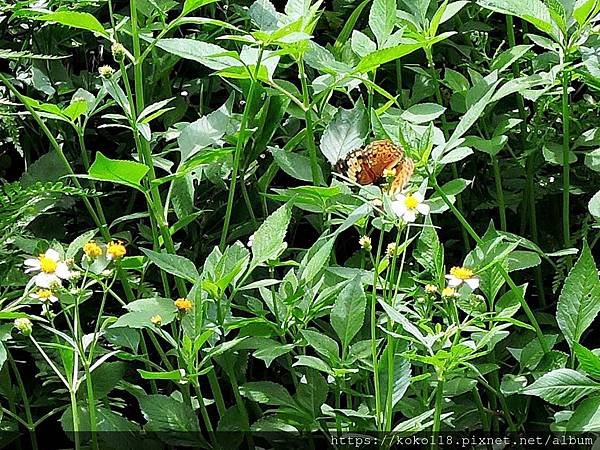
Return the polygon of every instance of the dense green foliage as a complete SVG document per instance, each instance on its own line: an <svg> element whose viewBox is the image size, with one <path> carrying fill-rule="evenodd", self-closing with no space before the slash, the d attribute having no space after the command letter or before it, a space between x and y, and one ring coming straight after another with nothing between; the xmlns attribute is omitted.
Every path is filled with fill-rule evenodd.
<svg viewBox="0 0 600 450"><path fill-rule="evenodd" d="M0 3L0 417L4 441L21 438L37 450L41 433L61 430L76 448L129 448L154 442L206 448L253 447L253 437L229 431L372 432L447 432L600 431L600 353L591 335L600 306L600 281L593 255L600 235L600 125L597 102L600 85L600 0L369 0L229 2L225 0L27 1ZM352 151L378 139L394 142L415 165L404 191L390 193L388 183L396 174L387 169L382 183L360 185L333 167Z"/></svg>

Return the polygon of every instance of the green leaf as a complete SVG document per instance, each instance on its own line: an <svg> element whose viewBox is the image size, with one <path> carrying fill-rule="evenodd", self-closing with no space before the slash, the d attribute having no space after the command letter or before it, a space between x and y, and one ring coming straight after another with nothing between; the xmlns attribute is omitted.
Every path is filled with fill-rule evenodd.
<svg viewBox="0 0 600 450"><path fill-rule="evenodd" d="M328 385L324 378L317 372L312 370L308 370L305 377L306 381L299 384L295 396L297 402L306 409L312 412L312 418L314 419L321 416L321 406L326 402L328 390Z"/></svg>
<svg viewBox="0 0 600 450"><path fill-rule="evenodd" d="M347 284L338 295L331 310L330 316L331 324L341 341L343 348L347 348L351 341L361 328L364 321L366 305L366 297L363 288L360 276L357 276Z"/></svg>
<svg viewBox="0 0 600 450"><path fill-rule="evenodd" d="M566 426L567 431L580 433L583 432L595 432L600 431L600 397L592 397L586 399L579 404L568 422Z"/></svg>
<svg viewBox="0 0 600 450"><path fill-rule="evenodd" d="M249 15L252 20L258 27L261 31L272 32L278 29L278 14L273 4L268 0L256 0L250 7L248 11Z"/></svg>
<svg viewBox="0 0 600 450"><path fill-rule="evenodd" d="M84 233L76 238L70 243L66 252L65 253L65 258L66 260L74 258L79 251L87 243L94 238L95 234L96 234L96 230L91 230Z"/></svg>
<svg viewBox="0 0 600 450"><path fill-rule="evenodd" d="M296 179L307 182L312 182L312 176L310 160L307 156L277 148L270 148L271 152L276 163L285 173ZM324 180L320 167L318 167L318 175L320 180Z"/></svg>
<svg viewBox="0 0 600 450"><path fill-rule="evenodd" d="M137 399L140 405L141 410L147 422L144 427L147 431L156 432L160 438L173 445L192 445L197 448L202 446L201 435L197 417L193 410L186 404L173 398L157 394L152 395L138 395Z"/></svg>
<svg viewBox="0 0 600 450"><path fill-rule="evenodd" d="M301 278L307 283L313 280L318 273L323 269L329 260L335 241L335 236L325 240L322 238L316 241L314 245L308 250L301 263Z"/></svg>
<svg viewBox="0 0 600 450"><path fill-rule="evenodd" d="M100 22L91 14L83 12L71 11L58 11L33 18L44 21L52 22L71 27L90 31L108 38L109 35Z"/></svg>
<svg viewBox="0 0 600 450"><path fill-rule="evenodd" d="M219 0L185 0L185 1L182 12L182 16L184 16L203 6L213 3L217 2Z"/></svg>
<svg viewBox="0 0 600 450"><path fill-rule="evenodd" d="M535 252L531 251L526 251L516 250L511 252L508 258L508 268L509 272L512 271L521 270L537 266L541 263L541 259L539 255Z"/></svg>
<svg viewBox="0 0 600 450"><path fill-rule="evenodd" d="M396 8L397 10L396 0L374 0L370 10L369 18L368 20L369 26L375 37L379 48L383 48L386 41L391 34L394 28L396 20Z"/></svg>
<svg viewBox="0 0 600 450"><path fill-rule="evenodd" d="M125 308L130 311L118 318L116 322L112 324L110 328L114 328L125 327L137 329L144 328L153 328L155 325L151 322L151 318L157 314L161 317L162 326L168 324L174 320L177 313L177 309L174 304L173 300L164 298L149 298L134 301L126 305Z"/></svg>
<svg viewBox="0 0 600 450"><path fill-rule="evenodd" d="M580 369L581 369L594 378L600 379L600 356L578 343L575 343L573 347L574 352L580 364Z"/></svg>
<svg viewBox="0 0 600 450"><path fill-rule="evenodd" d="M355 104L354 108L347 110L340 107L327 126L321 138L320 147L322 153L333 166L342 158L355 149L362 147L368 131L368 121L366 111L362 99Z"/></svg>
<svg viewBox="0 0 600 450"><path fill-rule="evenodd" d="M231 56L227 50L217 45L206 42L182 38L168 38L161 39L156 43L156 47L183 58L192 60L200 63L213 70L222 70L230 67L242 65L239 61Z"/></svg>
<svg viewBox="0 0 600 450"><path fill-rule="evenodd" d="M583 397L592 393L600 390L600 384L595 382L584 375L574 370L565 368L561 368L545 374L523 390L524 394L538 396L551 403L563 406L571 405Z"/></svg>
<svg viewBox="0 0 600 450"><path fill-rule="evenodd" d="M600 310L600 280L594 260L588 245L585 242L581 255L567 276L558 301L556 317L558 324L570 347L579 340L583 333L591 324Z"/></svg>
<svg viewBox="0 0 600 450"><path fill-rule="evenodd" d="M402 398L406 392L411 382L411 366L409 360L401 354L407 350L406 342L400 341L391 341L391 348L388 343L380 358L379 372L381 391L381 396L382 404L386 405L390 372L388 369L390 359L392 359L393 368L391 372L392 378L392 407L394 407ZM390 358L390 351L394 352L393 358Z"/></svg>
<svg viewBox="0 0 600 450"><path fill-rule="evenodd" d="M282 406L290 406L294 405L294 401L286 389L281 385L277 383L269 381L260 381L258 382L249 382L240 387L240 394L245 397L256 402L263 404Z"/></svg>
<svg viewBox="0 0 600 450"><path fill-rule="evenodd" d="M128 186L139 190L143 190L141 181L148 171L148 167L143 164L134 161L118 160L108 158L100 152L97 152L96 158L88 172L90 177L97 180L112 182Z"/></svg>
<svg viewBox="0 0 600 450"><path fill-rule="evenodd" d="M516 16L530 23L540 30L550 35L557 41L559 36L559 31L557 26L551 16L550 11L546 5L540 0L478 0L478 4L483 7L499 13Z"/></svg>
<svg viewBox="0 0 600 450"><path fill-rule="evenodd" d="M409 54L423 47L427 41L417 43L413 43L401 44L393 47L381 49L369 54L360 60L360 61L353 71L355 73L365 73L369 72L383 64L393 61Z"/></svg>
<svg viewBox="0 0 600 450"><path fill-rule="evenodd" d="M194 264L186 258L181 256L167 253L160 253L147 249L141 249L148 258L161 269L172 275L179 277L192 283L195 283L199 278L199 274Z"/></svg>
<svg viewBox="0 0 600 450"><path fill-rule="evenodd" d="M444 112L447 109L435 103L420 103L422 104L413 105L402 113L400 117L403 119L415 124L420 124L430 122L441 116Z"/></svg>
<svg viewBox="0 0 600 450"><path fill-rule="evenodd" d="M284 241L289 223L291 219L291 207L286 203L279 208L267 218L254 234L252 242L252 253L253 257L252 264L257 265L271 259L276 259L285 246Z"/></svg>
<svg viewBox="0 0 600 450"><path fill-rule="evenodd" d="M182 369L173 370L169 371L157 372L152 372L140 369L137 369L138 372L143 379L160 380L165 380L178 381L184 379L185 375L185 371Z"/></svg>
<svg viewBox="0 0 600 450"><path fill-rule="evenodd" d="M306 340L309 346L313 348L318 353L323 356L333 365L339 361L339 348L337 342L325 334L311 330L302 330L302 334Z"/></svg>
<svg viewBox="0 0 600 450"><path fill-rule="evenodd" d="M0 370L1 370L7 358L7 352L6 348L2 342L0 342Z"/></svg>

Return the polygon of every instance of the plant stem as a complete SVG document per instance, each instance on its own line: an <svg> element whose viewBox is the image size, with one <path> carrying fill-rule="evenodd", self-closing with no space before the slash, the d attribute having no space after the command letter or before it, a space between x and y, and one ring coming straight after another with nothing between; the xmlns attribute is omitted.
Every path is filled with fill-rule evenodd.
<svg viewBox="0 0 600 450"><path fill-rule="evenodd" d="M18 385L22 400L26 418L28 426L27 426L33 450L37 450L37 440L35 432L35 428L32 414L28 396L27 397L27 392L18 368L10 352L7 350L7 358L9 362L11 368Z"/></svg>
<svg viewBox="0 0 600 450"><path fill-rule="evenodd" d="M84 367L86 379L87 396L88 404L88 408L90 423L90 429L92 441L92 448L98 450L97 432L96 411L96 407L94 398L93 381L91 377L91 373L89 369L87 361L84 361Z"/></svg>
<svg viewBox="0 0 600 450"><path fill-rule="evenodd" d="M570 148L570 120L569 97L570 71L565 68L562 75L562 109L563 141L563 214L562 220L564 245L567 249L571 246L570 227L570 162L569 158ZM572 261L569 256L567 259L567 267L571 267Z"/></svg>
<svg viewBox="0 0 600 450"><path fill-rule="evenodd" d="M380 379L379 381L377 346L376 342L377 338L376 331L377 322L376 313L377 293L376 295L377 284L379 277L378 271L383 243L384 232L382 227L380 231L378 246L375 260L373 263L374 278L373 283L373 287L371 299L370 322L371 344L371 348L374 376L376 412L376 425L378 430L381 431L382 424L381 421L381 409L380 386Z"/></svg>
<svg viewBox="0 0 600 450"><path fill-rule="evenodd" d="M498 203L498 207L500 219L500 226L502 231L507 231L507 224L505 203L502 184L501 174L498 159L496 155L491 157L494 174L495 181L496 193Z"/></svg>
<svg viewBox="0 0 600 450"><path fill-rule="evenodd" d="M317 159L317 150L315 140L313 121L312 115L313 113L310 104L308 85L303 59L301 57L298 62L299 74L301 82L303 104L306 128L305 138L309 153L311 168L311 173L313 184L317 185L321 185L322 181L319 175L319 167Z"/></svg>
<svg viewBox="0 0 600 450"><path fill-rule="evenodd" d="M432 431L433 435L432 449L438 449L438 438L441 425L441 415L443 407L443 394L444 380L442 375L438 374L437 384L436 389L435 404L434 419Z"/></svg>
<svg viewBox="0 0 600 450"><path fill-rule="evenodd" d="M236 189L237 180L242 153L245 146L246 136L246 132L249 121L249 116L252 110L255 93L259 71L262 62L263 48L260 46L257 58L254 73L250 81L250 86L240 125L238 136L235 149L233 165L231 175L226 211L219 246L222 252L224 250L228 235Z"/></svg>

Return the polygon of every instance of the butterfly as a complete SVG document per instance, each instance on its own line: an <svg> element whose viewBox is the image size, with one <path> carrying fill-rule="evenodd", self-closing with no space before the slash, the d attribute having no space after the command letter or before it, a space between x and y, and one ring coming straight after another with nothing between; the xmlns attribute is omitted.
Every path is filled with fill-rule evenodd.
<svg viewBox="0 0 600 450"><path fill-rule="evenodd" d="M414 169L414 164L411 158L405 155L404 150L389 140L377 140L369 144L362 148L355 149L339 160L335 165L335 170L352 181L362 185L367 185L376 183L382 179L391 175L387 174L392 170L393 178L389 190L390 195L394 195L402 189L406 185L413 173Z"/></svg>

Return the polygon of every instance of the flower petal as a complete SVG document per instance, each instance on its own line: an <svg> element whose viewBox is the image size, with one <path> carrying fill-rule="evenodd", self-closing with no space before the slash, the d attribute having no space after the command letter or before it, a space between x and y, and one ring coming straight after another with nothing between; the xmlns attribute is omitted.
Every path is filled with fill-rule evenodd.
<svg viewBox="0 0 600 450"><path fill-rule="evenodd" d="M59 263L56 268L55 273L58 277L64 279L68 279L71 277L71 273L67 265L63 262L64 263Z"/></svg>
<svg viewBox="0 0 600 450"><path fill-rule="evenodd" d="M465 280L466 284L473 290L477 289L479 286L480 282L479 278L475 277L473 278L472 278Z"/></svg>
<svg viewBox="0 0 600 450"><path fill-rule="evenodd" d="M421 192L417 191L412 194L412 198L413 197L420 203L424 201L424 196Z"/></svg>
<svg viewBox="0 0 600 450"><path fill-rule="evenodd" d="M416 207L417 211L423 215L428 215L430 211L430 207L428 204L424 203L421 203Z"/></svg>
<svg viewBox="0 0 600 450"><path fill-rule="evenodd" d="M403 215L403 220L408 223L410 223L415 222L416 218L416 212L413 210L407 210Z"/></svg>
<svg viewBox="0 0 600 450"><path fill-rule="evenodd" d="M40 266L40 260L37 258L29 258L24 261L24 263L25 265L30 267L36 270L39 270Z"/></svg>
<svg viewBox="0 0 600 450"><path fill-rule="evenodd" d="M45 288L49 288L53 283L58 282L60 285L60 279L54 274L50 274L42 272L38 274L33 278L36 285L39 287Z"/></svg>
<svg viewBox="0 0 600 450"><path fill-rule="evenodd" d="M447 276L448 280L448 286L451 287L457 287L461 285L463 281L463 280L453 276Z"/></svg>
<svg viewBox="0 0 600 450"><path fill-rule="evenodd" d="M399 217L401 217L406 213L407 209L404 203L404 201L395 201L391 202L391 207L394 213Z"/></svg>
<svg viewBox="0 0 600 450"><path fill-rule="evenodd" d="M57 262L60 260L60 256L58 252L56 250L52 249L48 249L45 254L44 256L49 259L53 260L53 261Z"/></svg>

